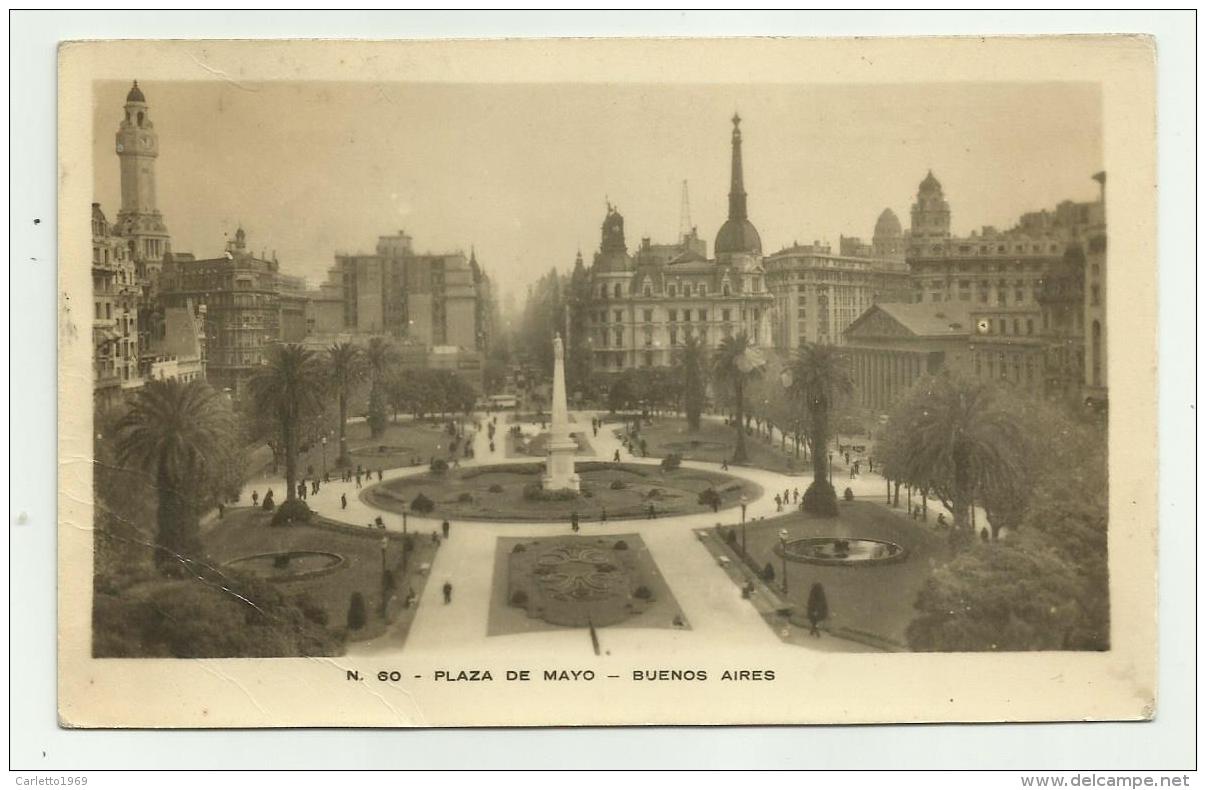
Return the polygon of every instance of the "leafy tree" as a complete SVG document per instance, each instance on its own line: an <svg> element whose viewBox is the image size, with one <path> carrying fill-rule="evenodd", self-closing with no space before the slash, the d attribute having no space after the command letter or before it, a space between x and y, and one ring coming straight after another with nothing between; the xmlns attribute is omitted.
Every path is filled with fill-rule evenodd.
<svg viewBox="0 0 1206 790"><path fill-rule="evenodd" d="M387 407L385 396L384 387L373 387L370 391L366 421L369 427L371 437L380 437L384 432L387 421Z"/></svg>
<svg viewBox="0 0 1206 790"><path fill-rule="evenodd" d="M331 346L328 350L328 377L331 391L338 399L338 457L335 464L347 466L350 462L347 446L346 429L348 400L355 387L365 380L367 373L363 351L357 346L348 342L342 342Z"/></svg>
<svg viewBox="0 0 1206 790"><path fill-rule="evenodd" d="M736 335L724 338L714 357L714 374L719 382L729 387L733 394L736 416L736 441L733 459L734 463L744 463L748 460L745 441L745 402L744 391L747 383L758 375L764 362L760 354L744 331Z"/></svg>
<svg viewBox="0 0 1206 790"><path fill-rule="evenodd" d="M231 459L235 435L233 416L228 402L223 396L201 381L183 382L171 380L149 380L137 394L130 409L117 423L116 429L119 464L154 475L158 503L156 515L157 532L154 557L155 564L162 570L172 568L183 570L177 563L195 558L200 554L199 517L201 507L205 504L206 481L219 481L223 464Z"/></svg>
<svg viewBox="0 0 1206 790"><path fill-rule="evenodd" d="M837 515L836 493L828 477L826 457L831 432L830 415L837 401L854 390L847 357L834 345L810 344L801 347L791 367L791 394L802 403L810 419L809 433L813 460L813 480L803 497L803 508L810 512L825 515Z"/></svg>
<svg viewBox="0 0 1206 790"><path fill-rule="evenodd" d="M267 366L250 381L252 409L266 419L276 418L286 461L286 502L296 500L298 441L301 424L322 412L323 388L327 381L326 373L316 353L297 344L286 344L273 347ZM301 511L297 505L291 505L291 511Z"/></svg>

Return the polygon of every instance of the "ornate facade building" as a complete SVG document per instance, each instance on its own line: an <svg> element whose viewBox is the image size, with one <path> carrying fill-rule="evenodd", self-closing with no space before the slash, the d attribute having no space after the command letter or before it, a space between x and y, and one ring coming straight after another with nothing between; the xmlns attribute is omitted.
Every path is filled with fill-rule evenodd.
<svg viewBox="0 0 1206 790"><path fill-rule="evenodd" d="M931 171L921 183L912 212L912 227L904 239L913 293L911 306L878 304L859 317L845 332L855 364L857 398L866 407L884 410L921 375L947 367L979 378L1003 381L1051 396L1105 402L1105 323L1104 306L1105 250L1104 190L1096 202L1062 202L1054 209L1024 214L1014 228L1003 232L987 226L962 238L950 234L950 208L940 184Z"/></svg>
<svg viewBox="0 0 1206 790"><path fill-rule="evenodd" d="M228 392L237 401L245 395L248 381L265 364L269 347L280 340L299 342L302 336L282 337L286 299L277 260L255 255L248 250L245 231L240 227L221 257L200 260L188 253L167 254L159 280L159 297L164 308L194 311L203 321L205 342L207 378L214 387Z"/></svg>
<svg viewBox="0 0 1206 790"><path fill-rule="evenodd" d="M94 308L92 330L94 382L94 394L101 408L106 409L119 403L124 392L142 385L139 373L140 345L138 331L138 312L141 295L139 279L125 239L116 235L98 203L93 203L91 216L92 238L92 280Z"/></svg>
<svg viewBox="0 0 1206 790"><path fill-rule="evenodd" d="M796 244L767 257L765 263L767 285L774 297L772 326L774 346L788 351L809 343L845 343L844 330L864 311L877 302L906 300L911 294L909 273L903 254L903 240L899 221L890 209L885 209L877 221L872 244L864 244L857 238L841 237L840 254L834 255L830 246L815 242L810 245Z"/></svg>
<svg viewBox="0 0 1206 790"><path fill-rule="evenodd" d="M645 238L634 255L629 253L624 236L624 217L610 203L603 221L600 248L587 272L590 298L585 305L587 342L596 372L615 373L631 368L673 365L675 352L692 335L700 337L707 347L717 347L724 338L745 331L754 343L769 344L771 296L766 288L760 236L748 216L743 176L741 118L733 116L731 176L728 218L716 235L713 260L707 258L706 244L693 229L673 244L654 244Z"/></svg>

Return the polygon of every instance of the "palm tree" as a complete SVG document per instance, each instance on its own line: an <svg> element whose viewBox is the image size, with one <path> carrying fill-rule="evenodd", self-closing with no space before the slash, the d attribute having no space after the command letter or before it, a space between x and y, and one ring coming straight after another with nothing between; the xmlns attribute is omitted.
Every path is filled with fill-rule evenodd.
<svg viewBox="0 0 1206 790"><path fill-rule="evenodd" d="M1001 486L1023 479L1026 442L1018 418L998 403L995 391L983 382L943 375L918 386L910 397L895 410L889 422L886 446L889 452L884 471L887 476L928 489L952 510L957 534L969 529L969 515L977 489L987 484Z"/></svg>
<svg viewBox="0 0 1206 790"><path fill-rule="evenodd" d="M370 380L369 411L368 419L371 436L375 438L381 435L385 428L385 409L386 397L383 389L388 372L398 358L397 351L389 341L381 337L372 337L369 342L365 355Z"/></svg>
<svg viewBox="0 0 1206 790"><path fill-rule="evenodd" d="M687 336L679 354L679 364L681 375L683 404L689 431L697 431L700 427L702 410L706 395L704 373L707 363L707 350L699 336L692 334Z"/></svg>
<svg viewBox="0 0 1206 790"><path fill-rule="evenodd" d="M234 420L228 401L204 382L154 379L147 382L135 397L131 408L116 425L119 463L154 474L158 501L155 564L163 570L200 554L198 520L205 480L216 480L234 442Z"/></svg>
<svg viewBox="0 0 1206 790"><path fill-rule="evenodd" d="M274 420L278 423L286 461L286 501L296 500L298 441L301 422L321 412L326 373L315 352L296 344L286 344L273 347L267 366L250 381L252 407L260 418L267 420Z"/></svg>
<svg viewBox="0 0 1206 790"><path fill-rule="evenodd" d="M840 397L850 395L854 388L847 357L836 346L825 344L809 344L801 347L790 369L791 382L790 389L792 396L803 405L810 422L809 438L813 463L813 482L805 493L803 501L804 508L810 512L825 515L837 515L836 493L828 477L827 450L831 432L830 418L832 410Z"/></svg>
<svg viewBox="0 0 1206 790"><path fill-rule="evenodd" d="M360 347L348 342L342 342L331 346L328 350L328 378L332 393L338 397L339 417L338 456L336 465L346 465L350 463L347 447L346 428L348 399L355 387L364 380L366 373L364 354Z"/></svg>
<svg viewBox="0 0 1206 790"><path fill-rule="evenodd" d="M714 372L717 379L731 387L733 392L736 416L736 442L733 458L733 463L745 463L747 459L745 440L745 415L744 388L748 380L758 375L763 362L760 355L744 331L734 336L725 337L714 356Z"/></svg>

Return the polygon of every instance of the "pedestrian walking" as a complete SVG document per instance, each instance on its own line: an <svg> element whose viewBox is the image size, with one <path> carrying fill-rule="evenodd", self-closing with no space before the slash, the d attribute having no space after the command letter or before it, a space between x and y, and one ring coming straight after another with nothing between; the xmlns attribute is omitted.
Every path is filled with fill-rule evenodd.
<svg viewBox="0 0 1206 790"><path fill-rule="evenodd" d="M601 511L601 523L607 523L607 512L605 506Z"/></svg>
<svg viewBox="0 0 1206 790"><path fill-rule="evenodd" d="M614 462L620 462L621 458L620 457L620 453L619 449L616 449L614 453L614 457L613 458Z"/></svg>
<svg viewBox="0 0 1206 790"><path fill-rule="evenodd" d="M648 519L656 519L656 512L655 505L651 502L648 506Z"/></svg>
<svg viewBox="0 0 1206 790"><path fill-rule="evenodd" d="M452 597L452 586L450 581L446 581L443 587L443 595L445 605L450 604Z"/></svg>
<svg viewBox="0 0 1206 790"><path fill-rule="evenodd" d="M800 494L799 493L798 487L794 488L792 492L793 499L793 503L798 503Z"/></svg>
<svg viewBox="0 0 1206 790"><path fill-rule="evenodd" d="M377 471L377 478L380 483L383 479L383 472L381 468L380 467Z"/></svg>
<svg viewBox="0 0 1206 790"><path fill-rule="evenodd" d="M357 489L362 488L361 477L361 473L358 471L355 476L355 484Z"/></svg>
<svg viewBox="0 0 1206 790"><path fill-rule="evenodd" d="M579 517L577 512L573 511L571 514L571 528L573 533L577 534L580 528L579 521Z"/></svg>
<svg viewBox="0 0 1206 790"><path fill-rule="evenodd" d="M259 503L259 495L257 490L253 490L252 495L253 507L258 507Z"/></svg>
<svg viewBox="0 0 1206 790"><path fill-rule="evenodd" d="M346 493L342 493L340 497L341 505L341 510L346 510L347 506L347 500Z"/></svg>
<svg viewBox="0 0 1206 790"><path fill-rule="evenodd" d="M444 539L448 539L450 530L450 525L449 521L445 519L442 523L441 527Z"/></svg>
<svg viewBox="0 0 1206 790"><path fill-rule="evenodd" d="M218 519L220 520L224 519L225 507L224 503L219 502L217 507L218 509Z"/></svg>
<svg viewBox="0 0 1206 790"><path fill-rule="evenodd" d="M829 618L829 609L824 589L821 583L817 582L812 585L806 606L807 616L810 626L810 635L820 638L821 634L818 625Z"/></svg>
<svg viewBox="0 0 1206 790"><path fill-rule="evenodd" d="M721 467L723 471L728 471L729 467L727 458L723 458L725 459L722 459L722 463Z"/></svg>

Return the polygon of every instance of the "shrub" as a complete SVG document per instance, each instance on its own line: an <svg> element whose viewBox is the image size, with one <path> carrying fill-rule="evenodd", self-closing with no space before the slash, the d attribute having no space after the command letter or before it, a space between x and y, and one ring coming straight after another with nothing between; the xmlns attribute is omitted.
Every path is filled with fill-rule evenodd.
<svg viewBox="0 0 1206 790"><path fill-rule="evenodd" d="M850 502L854 500L854 494L851 488L847 487L844 492L843 497L845 501Z"/></svg>
<svg viewBox="0 0 1206 790"><path fill-rule="evenodd" d="M535 481L524 486L523 493L524 498L533 501L571 501L577 499L578 493L570 489L545 490L540 482Z"/></svg>
<svg viewBox="0 0 1206 790"><path fill-rule="evenodd" d="M767 562L761 574L764 581L771 582L775 579L775 571L773 565L769 562Z"/></svg>
<svg viewBox="0 0 1206 790"><path fill-rule="evenodd" d="M431 460L430 470L433 474L442 475L448 471L449 467L446 460L439 458Z"/></svg>
<svg viewBox="0 0 1206 790"><path fill-rule="evenodd" d="M367 621L367 614L364 599L360 592L352 593L347 616L347 625L349 630L358 630L364 627Z"/></svg>
<svg viewBox="0 0 1206 790"><path fill-rule="evenodd" d="M727 543L734 546L737 544L737 532L733 528L729 528L724 531L724 538Z"/></svg>
<svg viewBox="0 0 1206 790"><path fill-rule="evenodd" d="M635 598L643 600L651 600L653 596L651 591L646 585L640 585L635 590L633 594Z"/></svg>
<svg viewBox="0 0 1206 790"><path fill-rule="evenodd" d="M413 535L408 533L403 536L402 540L403 548L406 553L409 553L414 550L415 542Z"/></svg>
<svg viewBox="0 0 1206 790"><path fill-rule="evenodd" d="M273 559L273 567L279 569L288 567L291 558L288 553L277 554Z"/></svg>
<svg viewBox="0 0 1206 790"><path fill-rule="evenodd" d="M475 500L471 492L462 492L457 496L457 501L463 503L471 503Z"/></svg>
<svg viewBox="0 0 1206 790"><path fill-rule="evenodd" d="M837 504L836 493L832 485L827 481L820 483L814 481L808 488L802 497L801 506L807 512L824 516L837 516Z"/></svg>
<svg viewBox="0 0 1206 790"><path fill-rule="evenodd" d="M654 487L649 490L645 495L645 499L659 499L663 496L664 492L661 488Z"/></svg>
<svg viewBox="0 0 1206 790"><path fill-rule="evenodd" d="M503 492L503 487L499 484L495 483L490 485L488 489L489 493L498 494Z"/></svg>
<svg viewBox="0 0 1206 790"><path fill-rule="evenodd" d="M616 566L611 563L598 563L595 567L596 571L603 573L608 573L616 571Z"/></svg>
<svg viewBox="0 0 1206 790"><path fill-rule="evenodd" d="M624 481L619 479L615 479L609 484L610 490L622 490L628 487L628 484Z"/></svg>
<svg viewBox="0 0 1206 790"><path fill-rule="evenodd" d="M717 511L722 501L720 494L713 488L709 487L703 491L698 496L698 503L712 508L714 512Z"/></svg>
<svg viewBox="0 0 1206 790"><path fill-rule="evenodd" d="M412 511L421 514L428 514L432 512L435 506L433 501L426 497L423 493L419 493L412 501L410 506Z"/></svg>
<svg viewBox="0 0 1206 790"><path fill-rule="evenodd" d="M524 589L516 589L512 594L510 600L511 605L519 607L523 607L527 605L529 600L528 595Z"/></svg>
<svg viewBox="0 0 1206 790"><path fill-rule="evenodd" d="M512 553L521 553L526 551L526 547L522 544L517 544L512 548Z"/></svg>
<svg viewBox="0 0 1206 790"><path fill-rule="evenodd" d="M671 453L662 459L661 464L661 468L665 471L670 471L678 469L681 465L682 461L681 455L677 453ZM643 445L641 450L644 450Z"/></svg>
<svg viewBox="0 0 1206 790"><path fill-rule="evenodd" d="M622 550L627 550L629 547L625 540L620 539L616 541L613 545L613 550L621 551Z"/></svg>
<svg viewBox="0 0 1206 790"><path fill-rule="evenodd" d="M312 516L312 512L306 503L299 499L292 499L284 502L275 512L270 523L275 526L309 522Z"/></svg>

